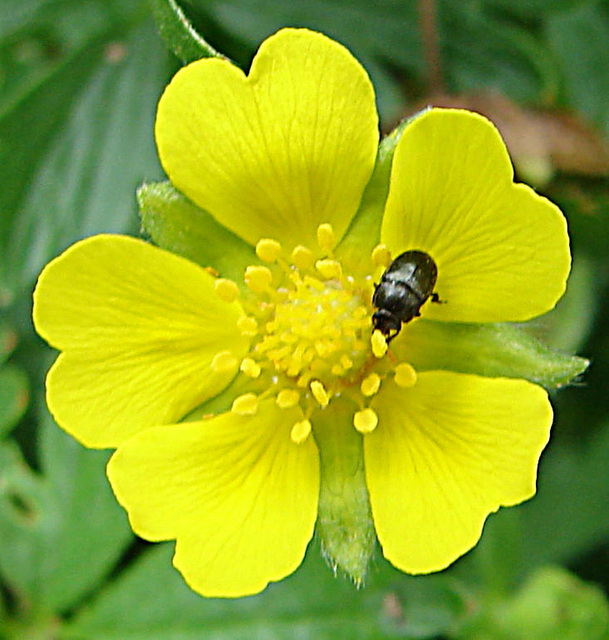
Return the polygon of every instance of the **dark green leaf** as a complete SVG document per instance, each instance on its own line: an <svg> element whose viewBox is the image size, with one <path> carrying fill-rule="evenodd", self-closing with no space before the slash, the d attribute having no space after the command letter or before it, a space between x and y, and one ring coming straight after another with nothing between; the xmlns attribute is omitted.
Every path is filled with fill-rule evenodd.
<svg viewBox="0 0 609 640"><path fill-rule="evenodd" d="M165 77L165 57L151 26L135 30L124 42L114 44L112 48L88 47L44 83L20 105L0 119L0 138L7 146L2 149L14 188L3 192L0 204L9 215L2 219L2 237L5 243L0 264L0 283L14 292L30 284L44 263L76 238L104 231L123 231L134 227L135 189L142 177L160 174L152 137L154 106Z"/></svg>
<svg viewBox="0 0 609 640"><path fill-rule="evenodd" d="M60 639L117 640L197 640L202 638L218 640L292 640L296 638L367 640L381 640L385 638L431 638L450 627L464 611L464 604L450 581L446 582L442 576L407 578L390 568L383 562L372 570L367 587L357 591L344 579L334 577L331 570L321 562L318 548L311 548L304 562L292 577L269 587L260 595L234 600L203 599L189 590L171 564L172 545L166 544L148 551L128 570L68 625L61 635ZM422 603L428 598L434 598L431 602Z"/></svg>
<svg viewBox="0 0 609 640"><path fill-rule="evenodd" d="M0 450L0 572L21 606L34 612L61 612L73 607L109 573L132 538L125 516L115 500L105 476L106 452L89 452L62 432L48 416L42 418L42 437L41 441L42 475L35 474L23 460L16 447L7 442Z"/></svg>
<svg viewBox="0 0 609 640"><path fill-rule="evenodd" d="M28 381L26 374L19 368L12 366L5 366L0 369L0 439L10 431L18 422L27 407L29 398Z"/></svg>
<svg viewBox="0 0 609 640"><path fill-rule="evenodd" d="M160 32L167 45L184 64L206 57L224 57L214 49L197 33L180 7L175 0L149 0L152 10Z"/></svg>

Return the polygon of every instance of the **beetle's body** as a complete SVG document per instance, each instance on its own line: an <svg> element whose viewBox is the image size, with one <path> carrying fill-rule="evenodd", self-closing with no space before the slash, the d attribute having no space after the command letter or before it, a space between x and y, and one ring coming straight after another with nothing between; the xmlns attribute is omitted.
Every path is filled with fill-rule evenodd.
<svg viewBox="0 0 609 640"><path fill-rule="evenodd" d="M438 296L433 292L437 277L437 267L430 255L420 251L406 251L398 256L389 266L383 274L380 283L375 286L372 302L377 309L372 318L374 328L379 330L389 340L393 339L399 332L403 323L407 323L420 314L420 308L431 297L433 301L438 302Z"/></svg>

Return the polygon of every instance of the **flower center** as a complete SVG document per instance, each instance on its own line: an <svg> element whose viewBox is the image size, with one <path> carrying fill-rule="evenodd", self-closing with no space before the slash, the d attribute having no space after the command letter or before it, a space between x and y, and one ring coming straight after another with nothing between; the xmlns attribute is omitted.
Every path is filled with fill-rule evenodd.
<svg viewBox="0 0 609 640"><path fill-rule="evenodd" d="M258 257L270 266L255 265L246 268L244 280L250 295L240 297L246 314L239 320L239 330L252 339L250 352L240 365L241 372L257 382L253 387L261 390L261 394L245 393L234 400L232 411L241 415L252 415L257 411L258 401L263 396L274 395L277 405L282 408L301 407L305 418L293 425L292 438L296 443L305 440L311 429L310 418L314 411L325 407L335 398L346 394L361 408L354 414L353 425L364 434L377 426L377 417L366 401L379 390L382 379L392 367L383 357L387 349L385 338L377 331L371 331L373 272L390 264L389 252L383 247L377 247L370 258L370 275L359 279L344 274L341 263L333 257L334 233L330 225L324 224L318 228L318 242L323 258L317 259L311 250L302 246L295 247L287 260L279 243L269 239L261 240L256 247ZM239 297L239 287L233 281L217 278L216 291L223 300L232 301ZM395 369L395 381L409 387L416 378L411 365L398 365ZM235 367L234 358L228 352L217 356L216 366Z"/></svg>

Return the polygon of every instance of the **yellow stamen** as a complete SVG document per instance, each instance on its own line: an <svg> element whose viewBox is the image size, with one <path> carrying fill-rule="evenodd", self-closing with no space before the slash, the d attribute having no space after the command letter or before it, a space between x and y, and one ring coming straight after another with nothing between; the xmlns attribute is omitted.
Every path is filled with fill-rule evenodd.
<svg viewBox="0 0 609 640"><path fill-rule="evenodd" d="M246 268L244 280L250 290L255 293L262 293L268 290L272 281L272 273L266 266L255 266L249 266Z"/></svg>
<svg viewBox="0 0 609 640"><path fill-rule="evenodd" d="M307 248L301 245L297 245L293 250L291 256L291 260L294 266L303 271L310 269L314 262L314 257L312 252Z"/></svg>
<svg viewBox="0 0 609 640"><path fill-rule="evenodd" d="M276 395L276 403L278 407L285 409L293 407L297 405L300 399L300 394L297 390L293 389L283 389Z"/></svg>
<svg viewBox="0 0 609 640"><path fill-rule="evenodd" d="M388 347L385 337L383 335L379 330L375 330L372 334L371 339L371 345L373 353L376 358L382 358L386 354Z"/></svg>
<svg viewBox="0 0 609 640"><path fill-rule="evenodd" d="M342 271L340 263L334 260L328 259L322 259L324 260L319 260L315 263L315 267L318 272L327 280L334 279L340 279L342 275Z"/></svg>
<svg viewBox="0 0 609 640"><path fill-rule="evenodd" d="M231 411L236 414L242 416L248 416L255 415L258 409L258 399L256 395L252 393L247 393L235 398L232 404Z"/></svg>
<svg viewBox="0 0 609 640"><path fill-rule="evenodd" d="M282 248L279 242L272 239L261 239L257 244L255 250L258 257L263 261L269 263L275 263L281 252Z"/></svg>
<svg viewBox="0 0 609 640"><path fill-rule="evenodd" d="M311 425L310 421L305 419L305 420L297 422L293 425L290 436L292 441L297 444L304 442L309 435L311 431Z"/></svg>
<svg viewBox="0 0 609 640"><path fill-rule="evenodd" d="M214 283L215 291L220 299L228 303L233 302L239 297L239 290L237 284L231 280L223 278L217 278Z"/></svg>
<svg viewBox="0 0 609 640"><path fill-rule="evenodd" d="M417 376L415 369L408 363L399 363L395 368L395 375L394 379L396 384L401 387L405 388L413 386L416 382Z"/></svg>
<svg viewBox="0 0 609 640"><path fill-rule="evenodd" d="M244 358L241 363L240 370L246 375L252 378L258 378L261 372L261 368L259 364L254 360L250 358Z"/></svg>
<svg viewBox="0 0 609 640"><path fill-rule="evenodd" d="M315 380L310 383L310 388L313 395L317 401L322 407L326 407L329 403L329 398L326 390L322 383L316 380Z"/></svg>
<svg viewBox="0 0 609 640"><path fill-rule="evenodd" d="M378 417L372 408L366 408L355 413L353 419L353 424L358 431L363 434L371 433L376 427L378 423Z"/></svg>
<svg viewBox="0 0 609 640"><path fill-rule="evenodd" d="M237 326L242 335L249 336L255 336L258 332L258 327L257 323L255 319L249 316L241 316L237 322Z"/></svg>
<svg viewBox="0 0 609 640"><path fill-rule="evenodd" d="M213 358L211 362L211 367L213 371L218 372L224 372L229 371L235 369L238 364L238 360L231 352L227 351L223 351L216 354Z"/></svg>
<svg viewBox="0 0 609 640"><path fill-rule="evenodd" d="M381 383L381 379L379 375L375 373L370 373L361 383L360 388L361 392L364 396L369 397L374 395L378 392Z"/></svg>
<svg viewBox="0 0 609 640"><path fill-rule="evenodd" d="M323 223L325 224L320 224L317 230L317 237L318 243L321 249L327 253L330 253L334 247L335 243L335 234L332 225L327 223Z"/></svg>
<svg viewBox="0 0 609 640"><path fill-rule="evenodd" d="M373 261L376 266L388 267L391 262L391 254L389 250L386 245L382 244L378 244L373 250L371 255Z"/></svg>

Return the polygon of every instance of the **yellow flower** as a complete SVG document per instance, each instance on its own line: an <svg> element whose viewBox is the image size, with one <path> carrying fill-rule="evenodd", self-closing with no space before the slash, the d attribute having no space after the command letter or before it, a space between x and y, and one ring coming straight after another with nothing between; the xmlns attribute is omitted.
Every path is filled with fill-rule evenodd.
<svg viewBox="0 0 609 640"><path fill-rule="evenodd" d="M379 132L373 90L365 71L343 47L315 32L285 29L263 42L247 77L225 60L204 59L179 70L160 100L155 133L162 163L173 185L232 233L233 243L212 248L217 253L235 246L253 258L238 282L143 241L105 234L80 241L44 268L35 291L34 321L39 334L61 352L47 379L48 404L59 425L88 447L117 447L107 469L111 483L137 534L151 541L177 539L174 563L194 590L211 597L251 594L291 573L300 564L317 522L328 556L349 571L337 533L367 533L372 521L384 555L397 567L412 574L441 570L477 543L486 516L500 507L518 503L534 495L537 460L548 439L553 414L545 390L527 381L415 368L411 357L425 323L410 321L390 344L371 325L373 288L392 259L405 250L424 250L438 266L436 291L442 303L425 302L421 316L436 321L482 322L523 321L551 309L563 293L570 263L566 223L559 209L524 185L516 184L505 147L495 128L481 116L458 110L431 109L406 126L395 149L384 216L374 181Z"/></svg>

